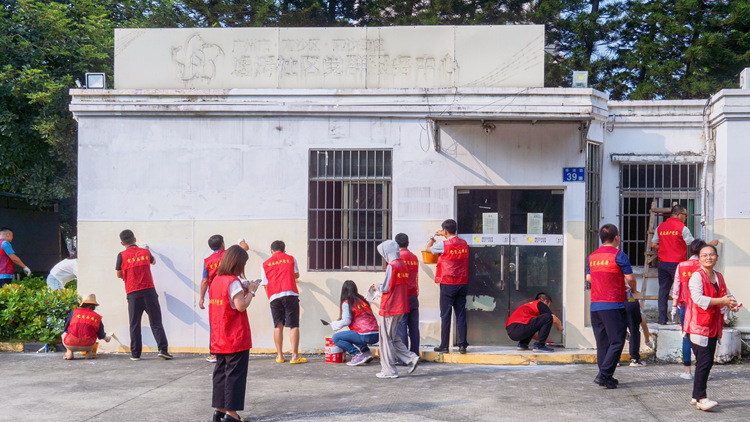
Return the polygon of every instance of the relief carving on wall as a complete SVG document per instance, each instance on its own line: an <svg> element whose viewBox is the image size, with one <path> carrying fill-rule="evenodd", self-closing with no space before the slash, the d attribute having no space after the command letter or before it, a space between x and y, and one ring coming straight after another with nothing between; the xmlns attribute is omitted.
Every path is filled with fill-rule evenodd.
<svg viewBox="0 0 750 422"><path fill-rule="evenodd" d="M216 60L225 54L219 45L206 42L199 34L194 34L187 38L182 46L172 47L171 52L171 57L176 69L176 75L178 79L187 84L193 81L210 82L215 79L217 72Z"/></svg>

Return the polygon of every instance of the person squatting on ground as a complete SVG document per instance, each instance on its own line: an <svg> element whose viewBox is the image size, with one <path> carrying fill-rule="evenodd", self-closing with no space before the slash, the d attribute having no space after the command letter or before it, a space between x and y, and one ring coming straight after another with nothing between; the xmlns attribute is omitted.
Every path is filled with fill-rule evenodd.
<svg viewBox="0 0 750 422"><path fill-rule="evenodd" d="M211 236L208 240L208 245L213 253L204 259L202 279L201 281L199 307L201 309L205 309L205 297L211 283L217 274L219 265L225 252L225 245L223 236L218 234ZM244 239L240 239L239 244L246 252L249 248ZM205 360L211 364L216 362L215 356L211 353ZM209 336L210 339L210 331Z"/></svg>
<svg viewBox="0 0 750 422"><path fill-rule="evenodd" d="M691 277L694 272L701 268L699 257L699 252L706 244L702 239L695 239L690 245L690 258L679 263L674 275L674 280L671 292L673 300L672 313L673 321L678 313L680 322L684 332L684 322L687 305L687 301L690 294L688 284ZM693 379L691 372L691 351L690 342L687 336L683 336L682 347L682 358L684 371L679 377L689 380Z"/></svg>
<svg viewBox="0 0 750 422"><path fill-rule="evenodd" d="M637 293L637 283L629 259L625 253L617 249L620 242L620 237L617 227L612 224L605 224L599 231L602 246L589 256L586 267L586 279L591 285L591 303L590 307L591 323L594 333L597 349L597 364L600 370L593 382L608 389L615 389L619 383L614 377L615 370L623 349L626 335L626 317L625 308L626 292L623 278L628 284L632 292Z"/></svg>
<svg viewBox="0 0 750 422"><path fill-rule="evenodd" d="M529 344L532 339L537 338L533 349L534 352L552 352L555 350L546 346L546 342L553 324L561 333L563 330L562 322L554 315L549 307L552 301L549 295L543 292L539 292L536 296L534 300L520 306L511 314L506 323L506 328L509 338L514 341L518 341L517 350L521 351L529 349Z"/></svg>
<svg viewBox="0 0 750 422"><path fill-rule="evenodd" d="M220 263L217 274L211 283L209 290L209 318L211 330L211 350L217 358L213 374L212 407L215 407L213 422L223 422L245 421L236 412L244 409L249 354L252 344L250 326L246 309L250 304L260 283L259 281L249 282L245 288L239 277L245 278L244 269L249 256L239 245L234 245L227 249Z"/></svg>
<svg viewBox="0 0 750 422"><path fill-rule="evenodd" d="M714 360L717 343L722 338L724 321L723 312L727 308L734 311L739 310L739 305L727 288L723 275L714 269L718 259L716 247L706 244L699 252L699 260L701 267L691 275L688 284L690 294L687 300L687 310L685 316L683 330L689 338L693 352L696 358L696 364L691 404L702 410L707 410L717 406L717 402L707 398L707 382Z"/></svg>
<svg viewBox="0 0 750 422"><path fill-rule="evenodd" d="M69 282L77 278L77 272L78 268L77 261L77 256L74 252L72 255L56 264L50 271L46 280L48 287L52 290L61 290Z"/></svg>
<svg viewBox="0 0 750 422"><path fill-rule="evenodd" d="M673 278L678 264L687 258L687 246L693 242L694 238L685 224L687 217L687 211L685 207L679 204L672 207L670 217L658 226L652 240L652 249L657 249L659 262L658 267L659 290L658 297L658 324L666 324L668 320L668 314L667 310L669 294L673 284ZM714 246L718 245L718 239L707 243Z"/></svg>
<svg viewBox="0 0 750 422"><path fill-rule="evenodd" d="M14 252L11 243L14 237L13 231L9 227L4 227L0 229L0 289L4 284L9 284L13 281L14 273L14 264L22 268L26 276L31 276L31 271Z"/></svg>
<svg viewBox="0 0 750 422"><path fill-rule="evenodd" d="M376 319L369 304L364 297L359 294L356 284L351 280L346 280L342 286L340 298L340 311L339 320L329 323L334 332L348 326L348 331L340 331L333 334L332 339L335 345L346 351L352 358L346 365L353 366L363 365L372 361L373 357L368 345L377 343L379 339L379 327Z"/></svg>
<svg viewBox="0 0 750 422"><path fill-rule="evenodd" d="M394 238L399 247L399 251L401 258L406 265L409 273L408 291L409 305L409 312L403 317L399 323L397 331L397 335L406 346L414 353L419 355L420 338L419 323L419 302L418 298L419 292L418 278L419 264L418 257L408 250L409 243L409 239L407 235L403 233L399 233ZM406 364L397 360L397 364Z"/></svg>
<svg viewBox="0 0 750 422"><path fill-rule="evenodd" d="M137 361L141 358L142 348L141 321L144 310L149 317L149 324L158 347L158 356L165 359L170 359L174 357L168 351L168 341L162 323L161 311L150 267L156 263L155 259L148 249L137 247L135 235L131 230L127 229L121 232L119 236L125 250L119 253L117 257L116 268L117 277L124 281L128 304L131 348L131 360Z"/></svg>
<svg viewBox="0 0 750 422"><path fill-rule="evenodd" d="M277 354L276 363L283 363L285 359L283 352L283 333L284 327L290 328L290 341L292 349L290 364L299 364L307 362L306 358L299 356L299 342L300 338L299 325L300 308L297 281L300 275L296 259L292 256L285 253L285 242L278 240L271 243L272 256L262 264L262 282L268 297L274 325L274 342Z"/></svg>
<svg viewBox="0 0 750 422"><path fill-rule="evenodd" d="M62 341L67 350L62 359L69 360L74 360L74 352L87 352L86 359L96 359L96 353L97 339L103 339L107 342L111 341L111 337L105 333L104 327L102 321L102 316L95 312L96 307L99 305L94 294L90 294L80 303L80 307L72 310L69 315L63 330Z"/></svg>
<svg viewBox="0 0 750 422"><path fill-rule="evenodd" d="M440 284L441 341L439 346L433 350L444 353L450 351L448 346L451 327L451 315L454 310L457 328L459 352L465 355L468 346L467 333L466 312L465 308L468 289L468 260L469 254L467 242L457 237L457 224L455 220L449 219L441 223L442 230L436 232L429 240L426 249L433 254L439 254L436 270L435 282ZM435 243L435 236L446 237L443 242Z"/></svg>
<svg viewBox="0 0 750 422"><path fill-rule="evenodd" d="M399 359L408 365L408 373L412 373L416 368L419 362L419 355L411 352L397 335L398 322L409 312L408 289L409 272L400 256L398 244L392 240L386 240L377 246L377 250L387 264L386 275L383 283L375 286L381 295L381 301L379 315L383 318L380 333L380 352L381 372L377 373L377 378L398 378L398 373L395 366L395 359Z"/></svg>

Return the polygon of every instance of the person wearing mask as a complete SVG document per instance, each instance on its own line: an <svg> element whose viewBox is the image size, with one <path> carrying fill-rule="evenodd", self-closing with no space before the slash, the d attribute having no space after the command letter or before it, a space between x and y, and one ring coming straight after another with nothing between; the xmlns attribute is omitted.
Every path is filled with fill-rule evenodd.
<svg viewBox="0 0 750 422"><path fill-rule="evenodd" d="M687 307L683 330L690 340L692 350L696 358L696 364L691 404L695 405L700 410L708 410L718 405L716 401L707 398L707 383L713 364L717 343L722 336L723 332L724 319L722 310L726 308L736 312L739 308L739 304L728 290L723 275L714 269L718 259L718 254L715 246L706 244L699 252L699 260L701 267L691 275L688 284L690 294L687 300Z"/></svg>
<svg viewBox="0 0 750 422"><path fill-rule="evenodd" d="M409 305L409 311L400 321L398 327L397 334L404 344L408 346L409 350L418 355L419 355L420 338L419 323L419 302L418 298L419 292L418 278L419 264L418 257L408 250L409 242L408 234L403 233L399 233L394 238L399 247L399 251L401 258L406 265L409 273L408 291Z"/></svg>
<svg viewBox="0 0 750 422"><path fill-rule="evenodd" d="M457 224L455 220L449 219L441 223L442 230L437 231L429 240L426 249L433 254L439 254L436 270L435 282L440 284L441 341L439 346L434 348L434 352L449 353L449 339L451 327L451 315L455 312L456 325L458 333L458 340L459 352L463 354L467 353L468 344L466 335L467 331L466 316L466 298L468 291L468 261L469 255L467 242L457 237ZM444 241L436 243L436 236L445 237Z"/></svg>

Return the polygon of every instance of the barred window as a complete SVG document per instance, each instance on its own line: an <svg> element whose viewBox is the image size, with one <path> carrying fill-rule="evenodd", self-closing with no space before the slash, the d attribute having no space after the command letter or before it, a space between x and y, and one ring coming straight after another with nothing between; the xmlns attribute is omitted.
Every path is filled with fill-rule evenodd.
<svg viewBox="0 0 750 422"><path fill-rule="evenodd" d="M311 150L309 168L308 254L309 270L379 271L384 269L384 264L375 247L383 241L391 238L391 205L392 151L387 149L373 150Z"/></svg>
<svg viewBox="0 0 750 422"><path fill-rule="evenodd" d="M696 223L700 214L699 209L701 164L622 163L620 169L620 208L621 248L628 256L632 265L641 266L645 264L645 250L649 219L649 211L654 201L659 208L670 208L675 204L683 205L687 210L688 216L686 225L695 236ZM661 218L656 224L662 223Z"/></svg>

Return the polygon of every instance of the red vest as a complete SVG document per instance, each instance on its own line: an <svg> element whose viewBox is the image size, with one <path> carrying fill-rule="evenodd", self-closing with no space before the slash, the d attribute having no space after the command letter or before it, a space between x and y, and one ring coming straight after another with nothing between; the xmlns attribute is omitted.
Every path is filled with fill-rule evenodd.
<svg viewBox="0 0 750 422"><path fill-rule="evenodd" d="M136 291L154 288L153 280L150 268L151 262L151 255L149 250L135 246L130 246L121 252L122 260L121 269L127 295Z"/></svg>
<svg viewBox="0 0 750 422"><path fill-rule="evenodd" d="M208 272L208 280L209 286L215 277L216 277L221 260L226 250L221 249L214 252L208 257L204 261L204 265Z"/></svg>
<svg viewBox="0 0 750 422"><path fill-rule="evenodd" d="M679 273L679 289L678 304L687 304L690 295L689 290L689 280L693 273L701 268L700 263L698 259L689 259L689 260L681 262L678 266L676 271Z"/></svg>
<svg viewBox="0 0 750 422"><path fill-rule="evenodd" d="M419 262L417 256L412 253L407 249L401 249L400 254L401 258L404 262L406 264L409 275L408 288L408 296L418 296L419 294L418 276Z"/></svg>
<svg viewBox="0 0 750 422"><path fill-rule="evenodd" d="M687 253L687 246L682 235L683 229L686 226L677 218L671 217L658 226L657 231L659 238L658 258L660 262L677 263L685 261Z"/></svg>
<svg viewBox="0 0 750 422"><path fill-rule="evenodd" d="M269 298L276 294L288 291L292 291L298 294L294 268L294 257L279 251L273 254L270 258L263 263L263 267L269 284L266 286L267 294Z"/></svg>
<svg viewBox="0 0 750 422"><path fill-rule="evenodd" d="M389 263L391 270L391 278L389 284L389 291L381 295L381 303L379 313L380 316L388 316L404 314L410 312L408 294L408 289L409 273L405 263L400 259L395 259Z"/></svg>
<svg viewBox="0 0 750 422"><path fill-rule="evenodd" d="M209 288L209 315L211 331L211 352L222 354L234 353L248 350L252 347L250 327L246 310L241 312L231 307L229 296L229 287L232 282L240 279L231 275L220 275L215 277Z"/></svg>
<svg viewBox="0 0 750 422"><path fill-rule="evenodd" d="M456 235L444 241L444 251L438 258L435 281L436 283L443 284L460 285L468 283L468 260L469 252L467 242L461 239Z"/></svg>
<svg viewBox="0 0 750 422"><path fill-rule="evenodd" d="M683 331L690 334L705 336L710 338L715 336L722 337L724 320L721 310L722 306L709 306L707 310L703 310L692 301L692 296L689 294L689 298L684 321ZM719 298L726 295L727 291L723 275L715 271L718 283L718 293L705 271L701 268L696 272L701 275L703 287L703 295L715 298Z"/></svg>
<svg viewBox="0 0 750 422"><path fill-rule="evenodd" d="M519 307L511 314L506 323L506 327L514 323L528 324L532 319L540 315L538 310L538 306L539 300L534 300Z"/></svg>
<svg viewBox="0 0 750 422"><path fill-rule="evenodd" d="M370 306L366 301L358 300L355 306L350 306L352 317L349 327L351 330L361 334L377 332L379 331L379 326Z"/></svg>
<svg viewBox="0 0 750 422"><path fill-rule="evenodd" d="M86 347L93 346L96 342L98 337L98 333L102 317L98 313L86 308L75 308L68 328L68 334L64 340L65 345L69 346Z"/></svg>
<svg viewBox="0 0 750 422"><path fill-rule="evenodd" d="M611 246L602 246L590 255L588 262L591 278L591 302L624 302L626 298L626 292L623 274L619 266L616 262L616 256L620 250Z"/></svg>
<svg viewBox="0 0 750 422"><path fill-rule="evenodd" d="M14 274L14 267L13 263L10 258L5 251L0 248L0 270L0 274ZM0 247L6 240L0 238Z"/></svg>

